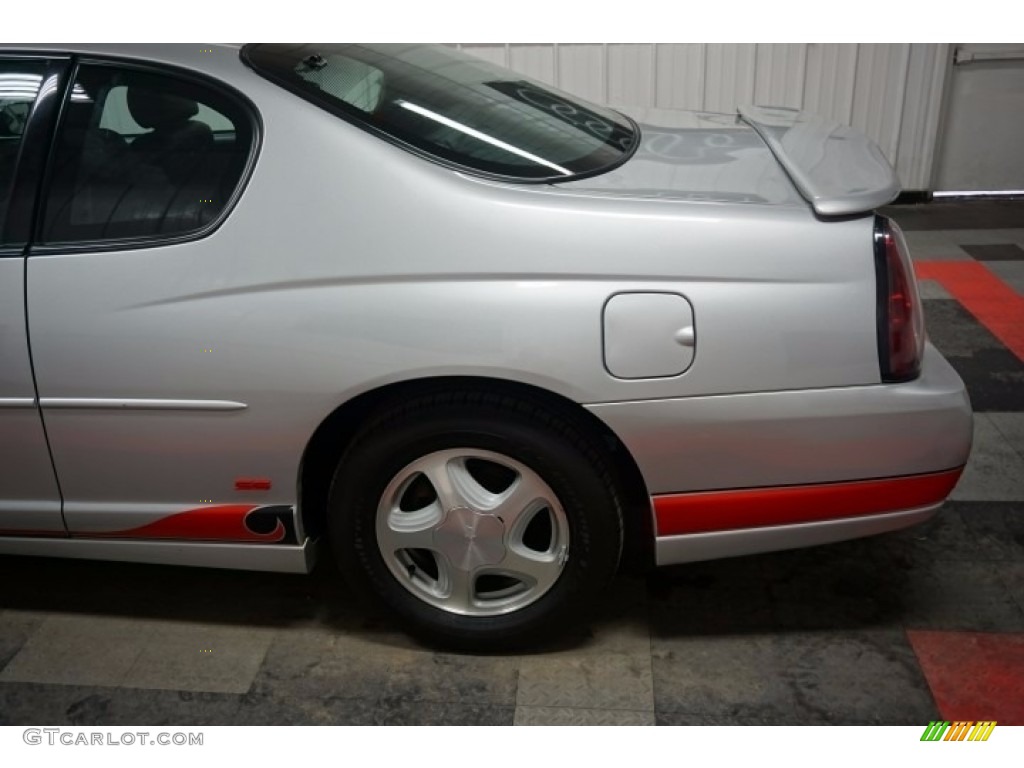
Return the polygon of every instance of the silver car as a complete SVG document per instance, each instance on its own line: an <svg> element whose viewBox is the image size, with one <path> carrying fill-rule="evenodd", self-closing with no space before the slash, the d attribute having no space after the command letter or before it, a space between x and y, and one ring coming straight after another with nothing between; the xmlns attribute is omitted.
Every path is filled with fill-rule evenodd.
<svg viewBox="0 0 1024 768"><path fill-rule="evenodd" d="M298 572L312 568L315 541L324 540L354 586L396 612L410 630L434 642L478 648L525 646L579 620L624 562L663 565L812 545L902 528L931 517L953 488L970 452L971 414L963 383L926 339L911 261L899 228L873 211L898 194L895 174L875 146L851 128L788 109L742 108L737 115L659 111L627 116L580 100L448 48L416 45L256 45L240 47L98 46L4 49L0 63L0 553Z"/></svg>

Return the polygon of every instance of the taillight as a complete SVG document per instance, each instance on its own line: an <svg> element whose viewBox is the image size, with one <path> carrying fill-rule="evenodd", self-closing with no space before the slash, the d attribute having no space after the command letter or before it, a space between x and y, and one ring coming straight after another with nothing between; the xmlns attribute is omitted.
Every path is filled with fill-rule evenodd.
<svg viewBox="0 0 1024 768"><path fill-rule="evenodd" d="M925 338L923 311L912 266L902 233L897 225L889 219L877 216L875 228L875 258L877 289L877 325L879 356L882 380L886 382L898 382L915 378L919 373Z"/></svg>

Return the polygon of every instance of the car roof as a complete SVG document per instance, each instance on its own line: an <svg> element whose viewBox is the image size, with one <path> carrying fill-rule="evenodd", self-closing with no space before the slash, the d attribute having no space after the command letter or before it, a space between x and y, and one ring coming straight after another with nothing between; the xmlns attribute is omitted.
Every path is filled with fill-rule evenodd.
<svg viewBox="0 0 1024 768"><path fill-rule="evenodd" d="M241 44L203 43L142 44L138 43L122 44L87 43L45 44L20 43L0 45L0 51L25 53L89 55L157 63L188 69L215 76L226 77L244 67L239 56Z"/></svg>

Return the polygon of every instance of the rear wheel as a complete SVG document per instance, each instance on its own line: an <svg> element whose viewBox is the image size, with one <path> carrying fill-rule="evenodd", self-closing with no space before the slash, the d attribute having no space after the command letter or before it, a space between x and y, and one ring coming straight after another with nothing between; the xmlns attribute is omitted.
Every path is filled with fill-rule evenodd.
<svg viewBox="0 0 1024 768"><path fill-rule="evenodd" d="M389 606L422 638L446 645L481 649L514 647L537 642L579 619L616 572L622 543L621 507L605 459L574 422L536 403L504 396L462 392L426 396L379 413L357 436L337 469L331 493L329 522L332 544L344 572L359 589Z"/></svg>

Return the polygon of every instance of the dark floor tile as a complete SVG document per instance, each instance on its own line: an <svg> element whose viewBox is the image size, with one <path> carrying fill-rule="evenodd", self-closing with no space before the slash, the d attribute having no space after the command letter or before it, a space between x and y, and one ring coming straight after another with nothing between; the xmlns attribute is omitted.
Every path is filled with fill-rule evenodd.
<svg viewBox="0 0 1024 768"><path fill-rule="evenodd" d="M806 717L793 712L765 711L761 712L744 708L735 714L724 714L712 715L683 712L655 712L655 722L656 726L673 726L677 727L694 726L792 726L823 725L823 723L810 723Z"/></svg>
<svg viewBox="0 0 1024 768"><path fill-rule="evenodd" d="M281 697L359 699L373 701L402 698L412 701L450 702L514 706L519 663L517 658L436 653L416 646L403 635L370 630L342 632L309 629L282 632L270 648L252 687L253 693Z"/></svg>
<svg viewBox="0 0 1024 768"><path fill-rule="evenodd" d="M653 711L653 682L649 646L644 654L602 653L588 653L580 655L564 654L549 656L533 656L523 659L517 687L517 705L529 707Z"/></svg>
<svg viewBox="0 0 1024 768"><path fill-rule="evenodd" d="M604 709L564 707L516 706L514 725L519 726L650 726L655 725L654 711L644 710Z"/></svg>
<svg viewBox="0 0 1024 768"><path fill-rule="evenodd" d="M955 300L929 300L924 303L929 338L956 369L968 388L973 408L977 411L1024 411L1024 363L1018 358Z"/></svg>
<svg viewBox="0 0 1024 768"><path fill-rule="evenodd" d="M993 560L1024 562L1024 500L1017 502L951 502L947 504L958 512L977 549L988 559Z"/></svg>
<svg viewBox="0 0 1024 768"><path fill-rule="evenodd" d="M515 710L515 706L503 706L412 701L404 698L387 698L379 701L372 714L374 725L455 725L464 726L487 725L513 725Z"/></svg>
<svg viewBox="0 0 1024 768"><path fill-rule="evenodd" d="M774 627L788 629L835 631L867 629L897 628L901 626L902 608L899 596L910 562L906 556L893 550L885 535L811 548L772 553L762 556L761 563L764 583L771 597Z"/></svg>
<svg viewBox="0 0 1024 768"><path fill-rule="evenodd" d="M200 693L184 691L150 690L123 688L101 688L78 699L67 709L68 718L74 725L120 725L173 726L229 725L235 723L235 715L241 699L237 694Z"/></svg>
<svg viewBox="0 0 1024 768"><path fill-rule="evenodd" d="M381 689L382 699L396 701L499 705L515 706L520 664L519 658L436 653L417 653L400 656L389 663L387 679Z"/></svg>
<svg viewBox="0 0 1024 768"><path fill-rule="evenodd" d="M322 725L373 725L376 721L374 716L377 705L375 701L332 697L321 697L311 698L292 696L280 696L249 694L244 696L234 716L233 724L251 726Z"/></svg>
<svg viewBox="0 0 1024 768"><path fill-rule="evenodd" d="M793 688L781 674L773 634L731 634L662 638L652 637L652 665L655 713L676 711L721 717L752 716L764 717L772 721L781 721L794 712L798 704Z"/></svg>
<svg viewBox="0 0 1024 768"><path fill-rule="evenodd" d="M971 357L982 351L1007 350L1006 346L955 299L931 299L924 302L927 329L929 338L945 356L958 358Z"/></svg>
<svg viewBox="0 0 1024 768"><path fill-rule="evenodd" d="M902 630L877 631L777 632L771 635L718 637L658 644L653 655L655 706L659 724L915 724L937 715L928 687ZM686 713L683 718L665 716L672 712Z"/></svg>
<svg viewBox="0 0 1024 768"><path fill-rule="evenodd" d="M934 517L925 522L900 531L861 540L865 548L872 547L879 553L892 558L891 564L909 566L916 563L955 561L972 561L992 559L992 551L965 521L965 516L980 507L988 507L991 503L947 501Z"/></svg>
<svg viewBox="0 0 1024 768"><path fill-rule="evenodd" d="M978 349L969 355L945 354L946 358L957 372L967 388L972 408L975 412L1024 412L1024 399L1021 394L1024 383L1024 364L1008 349Z"/></svg>
<svg viewBox="0 0 1024 768"><path fill-rule="evenodd" d="M1000 578L1019 608L1024 612L1024 562L1017 561L1008 563L998 563L997 570Z"/></svg>
<svg viewBox="0 0 1024 768"><path fill-rule="evenodd" d="M795 633L778 633L775 643L779 673L791 686L796 700L795 712L810 721L844 724L909 725L927 722L939 715L926 681L903 631L898 630L876 631Z"/></svg>
<svg viewBox="0 0 1024 768"><path fill-rule="evenodd" d="M0 671L19 652L28 638L45 620L47 615L35 612L15 611L0 611Z"/></svg>
<svg viewBox="0 0 1024 768"><path fill-rule="evenodd" d="M771 601L761 574L760 558L756 556L682 565L659 569L650 575L648 582L648 608L652 637L681 637L766 631L772 627Z"/></svg>
<svg viewBox="0 0 1024 768"><path fill-rule="evenodd" d="M990 422L1015 451L1024 459L1024 413L992 413L987 415ZM1024 494L1022 494L1020 499L1024 501Z"/></svg>
<svg viewBox="0 0 1024 768"><path fill-rule="evenodd" d="M312 630L297 630L279 636L269 648L262 667L252 685L252 693L282 698L293 697L309 699L341 698L346 699L376 700L386 685L391 658L391 651L385 637L377 644L363 636Z"/></svg>
<svg viewBox="0 0 1024 768"><path fill-rule="evenodd" d="M903 619L907 629L923 629L996 632L1024 632L1024 613L1014 599L1003 573L1007 564L996 562L938 562L925 565L916 565L908 571L908 578L901 591L900 597L903 607Z"/></svg>
<svg viewBox="0 0 1024 768"><path fill-rule="evenodd" d="M515 707L445 702L425 702L402 697L375 697L371 699L353 699L328 696L312 697L249 694L242 699L234 724L243 725L470 725L512 725Z"/></svg>
<svg viewBox="0 0 1024 768"><path fill-rule="evenodd" d="M327 562L312 575L266 573L121 563L0 556L0 582L6 586L0 595L0 608L131 617L270 626L291 626L307 622L330 620L335 612L342 611L347 615L355 610L353 599Z"/></svg>
<svg viewBox="0 0 1024 768"><path fill-rule="evenodd" d="M162 726L181 725L223 725L233 723L241 699L236 695L89 686L80 686L26 683L1 683L0 688L0 725L122 725Z"/></svg>
<svg viewBox="0 0 1024 768"><path fill-rule="evenodd" d="M935 201L920 205L888 206L880 210L883 214L894 218L904 230L940 230L963 229L1016 228L1024 226L1024 200L970 200L968 201Z"/></svg>
<svg viewBox="0 0 1024 768"><path fill-rule="evenodd" d="M1012 243L1004 244L960 244L961 248L974 258L983 261L1024 261L1024 249Z"/></svg>
<svg viewBox="0 0 1024 768"><path fill-rule="evenodd" d="M969 460L950 497L956 501L979 502L1004 502L1024 499L1024 454L1014 447L1014 436L1008 436L1000 427L1012 423L1007 417L1024 416L1024 413L975 412L973 422L973 438Z"/></svg>
<svg viewBox="0 0 1024 768"><path fill-rule="evenodd" d="M0 683L0 726L57 725L72 725L68 711L75 703L93 694L100 689L89 687L41 684L35 683Z"/></svg>
<svg viewBox="0 0 1024 768"><path fill-rule="evenodd" d="M590 620L578 623L556 639L535 648L523 659L554 654L562 656L580 656L590 654L625 654L639 656L649 656L650 642L650 627L647 588L649 580L633 575L620 575L605 591L599 603L594 609Z"/></svg>

